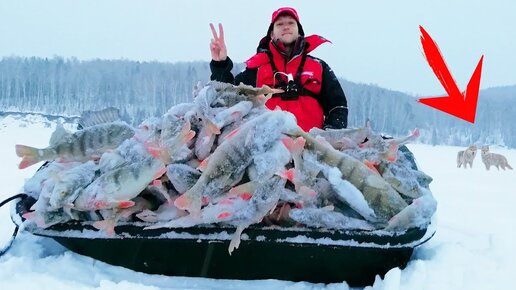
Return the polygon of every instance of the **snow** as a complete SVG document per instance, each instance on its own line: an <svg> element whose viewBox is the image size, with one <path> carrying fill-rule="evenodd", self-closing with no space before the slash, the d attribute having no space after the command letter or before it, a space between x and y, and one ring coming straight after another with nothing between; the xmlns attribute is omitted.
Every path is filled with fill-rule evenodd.
<svg viewBox="0 0 516 290"><path fill-rule="evenodd" d="M516 240L516 234L513 230L516 217L514 206L516 199L515 189L516 181L516 171L486 170L479 155L475 159L473 169L457 168L455 161L456 153L464 148L448 146L433 146L421 144L409 144L410 148L416 157L418 166L435 180L429 185L439 205L433 221L436 231L435 236L427 243L417 248L407 267L402 270L396 268L389 271L383 280L379 278L368 289L508 289L514 288L512 275L516 268L516 253L512 247ZM169 289L279 289L299 290L312 289L350 289L345 282L328 285L274 280L260 280L248 281L150 275L110 265L69 251L52 240L21 232L8 252L0 258L0 289L133 289L146 290ZM46 147L55 125L35 115L25 119L9 116L0 119L0 151L3 155L0 167L0 201L20 191L25 180L33 175L38 165L22 170L16 169L20 159L15 155L14 144L22 144L38 147ZM10 205L0 208L0 245L6 244L14 228L9 216ZM505 155L512 166L516 165L516 150L491 146L491 151ZM182 261L170 261L178 264Z"/></svg>

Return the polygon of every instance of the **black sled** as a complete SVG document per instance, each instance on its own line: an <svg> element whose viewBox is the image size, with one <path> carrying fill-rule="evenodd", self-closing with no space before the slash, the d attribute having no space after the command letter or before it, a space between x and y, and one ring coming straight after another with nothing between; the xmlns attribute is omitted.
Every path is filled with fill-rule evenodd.
<svg viewBox="0 0 516 290"><path fill-rule="evenodd" d="M391 234L381 231L370 232L357 230L345 231L316 230L305 228L252 227L245 230L239 248L229 255L228 246L235 229L230 227L208 226L180 229L163 229L143 230L146 224L140 223L120 224L116 227L114 236L108 236L98 231L88 222L69 221L43 229L31 224L25 225L25 230L35 235L52 238L65 247L77 253L108 263L151 274L249 280L258 279L273 279L321 283L346 282L352 286L372 285L377 274L381 276L394 267L405 267L415 248L430 239L433 234L430 230L414 228L399 234ZM22 215L27 212L36 200L28 197L19 201L10 217L19 227L23 220Z"/></svg>

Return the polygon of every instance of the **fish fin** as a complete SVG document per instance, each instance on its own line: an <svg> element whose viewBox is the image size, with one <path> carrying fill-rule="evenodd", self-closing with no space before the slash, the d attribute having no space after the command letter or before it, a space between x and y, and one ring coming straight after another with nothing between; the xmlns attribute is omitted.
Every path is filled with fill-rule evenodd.
<svg viewBox="0 0 516 290"><path fill-rule="evenodd" d="M198 216L201 214L201 210L202 202L201 198L197 198L193 199L185 193L179 197L174 201L174 204L178 209L187 210L191 215Z"/></svg>
<svg viewBox="0 0 516 290"><path fill-rule="evenodd" d="M195 131L191 130L189 130L186 135L185 135L183 140L184 144L185 144L194 138L196 134Z"/></svg>
<svg viewBox="0 0 516 290"><path fill-rule="evenodd" d="M166 164L172 163L171 162L171 157L167 150L161 147L153 147L149 144L146 142L145 144L144 142L144 147L150 155Z"/></svg>
<svg viewBox="0 0 516 290"><path fill-rule="evenodd" d="M284 91L285 90L274 88L272 88L267 85L261 85L263 86L259 89L259 93L262 94L272 94L283 93Z"/></svg>
<svg viewBox="0 0 516 290"><path fill-rule="evenodd" d="M156 213L152 211L147 209L148 210L144 210L136 215L136 217L145 222L157 222L158 220L157 214Z"/></svg>
<svg viewBox="0 0 516 290"><path fill-rule="evenodd" d="M294 181L296 175L295 168L291 168L289 169L284 171L277 174L279 176L282 178L286 179L292 182Z"/></svg>
<svg viewBox="0 0 516 290"><path fill-rule="evenodd" d="M273 93L269 93L267 94L262 94L258 96L257 97L258 100L263 103L267 102L271 97L272 99Z"/></svg>
<svg viewBox="0 0 516 290"><path fill-rule="evenodd" d="M241 128L236 128L238 129L235 129L228 134L226 135L224 139L226 140L232 138L240 129Z"/></svg>
<svg viewBox="0 0 516 290"><path fill-rule="evenodd" d="M72 213L71 211L74 206L73 204L65 204L63 207L63 211L67 214L73 219L77 219L76 218Z"/></svg>
<svg viewBox="0 0 516 290"><path fill-rule="evenodd" d="M294 147L294 140L292 138L288 137L285 137L281 139L282 142L289 151L290 152L291 152L293 147Z"/></svg>
<svg viewBox="0 0 516 290"><path fill-rule="evenodd" d="M157 158L161 155L161 151L162 151L160 148L152 147L148 144L145 144L144 146L149 154L154 157Z"/></svg>
<svg viewBox="0 0 516 290"><path fill-rule="evenodd" d="M192 203L192 199L188 196L185 194L182 195L175 199L174 204L178 209L186 210L190 207Z"/></svg>
<svg viewBox="0 0 516 290"><path fill-rule="evenodd" d="M290 152L293 155L301 155L305 145L306 141L302 136L298 137L294 140L288 137L283 138L282 141L285 146Z"/></svg>
<svg viewBox="0 0 516 290"><path fill-rule="evenodd" d="M165 166L161 166L156 172L153 177L154 181L155 180L163 176L166 172L166 168ZM161 183L160 184L161 186Z"/></svg>
<svg viewBox="0 0 516 290"><path fill-rule="evenodd" d="M122 201L117 204L117 207L120 208L129 208L135 205L135 202L130 200L126 201Z"/></svg>
<svg viewBox="0 0 516 290"><path fill-rule="evenodd" d="M100 209L104 209L108 207L110 205L106 202L101 200L99 201L95 201L92 203L94 208L94 209L98 210Z"/></svg>
<svg viewBox="0 0 516 290"><path fill-rule="evenodd" d="M113 107L109 107L102 110L96 111L85 111L83 112L79 121L78 126L83 128L90 127L95 125L117 121L121 120L121 117L119 109Z"/></svg>
<svg viewBox="0 0 516 290"><path fill-rule="evenodd" d="M238 196L242 199L247 201L251 199L253 195L251 192L245 192L241 194Z"/></svg>
<svg viewBox="0 0 516 290"><path fill-rule="evenodd" d="M246 228L243 226L238 226L233 236L228 248L229 255L231 255L233 251L239 247L241 240L241 235L243 231Z"/></svg>
<svg viewBox="0 0 516 290"><path fill-rule="evenodd" d="M23 218L27 220L33 221L37 226L41 228L45 228L48 227L41 216L37 214L36 210L31 212L28 212L22 215Z"/></svg>
<svg viewBox="0 0 516 290"><path fill-rule="evenodd" d="M181 144L177 144L178 147L184 144L185 144L194 138L196 134L195 131L191 130L191 125L190 121L188 121L184 123L184 124L179 135L179 143Z"/></svg>
<svg viewBox="0 0 516 290"><path fill-rule="evenodd" d="M419 128L415 128L412 132L411 135L414 139L418 138L420 136L420 132Z"/></svg>
<svg viewBox="0 0 516 290"><path fill-rule="evenodd" d="M29 156L24 156L18 167L19 169L23 169L31 166L35 164L41 161L35 157Z"/></svg>
<svg viewBox="0 0 516 290"><path fill-rule="evenodd" d="M317 192L314 190L304 185L299 188L299 192L298 193L304 196L311 198L315 198L317 196Z"/></svg>
<svg viewBox="0 0 516 290"><path fill-rule="evenodd" d="M198 170L202 172L205 171L208 165L209 159L209 157L208 157L202 161L201 162L197 168Z"/></svg>
<svg viewBox="0 0 516 290"><path fill-rule="evenodd" d="M366 159L366 160L363 161L363 162L366 166L368 168L372 171L378 174L379 175L381 175L377 168L378 164L370 161Z"/></svg>
<svg viewBox="0 0 516 290"><path fill-rule="evenodd" d="M58 123L55 130L52 134L49 141L49 145L52 146L56 144L61 140L72 134L66 130L63 126L62 123Z"/></svg>
<svg viewBox="0 0 516 290"><path fill-rule="evenodd" d="M218 220L222 220L227 218L233 215L231 214L233 213L227 212L223 212L219 214L218 213L217 218Z"/></svg>
<svg viewBox="0 0 516 290"><path fill-rule="evenodd" d="M255 191L256 185L255 183L251 181L251 182L244 183L234 187L229 190L230 197L231 196L239 196L243 194L251 194Z"/></svg>
<svg viewBox="0 0 516 290"><path fill-rule="evenodd" d="M18 144L16 145L15 146L15 150L18 157L22 157L23 158L19 165L19 169L23 169L28 167L41 161L38 155L38 153L39 149L32 147Z"/></svg>
<svg viewBox="0 0 516 290"><path fill-rule="evenodd" d="M115 229L115 221L112 219L106 219L108 220L97 221L93 223L93 227L94 227L99 230L103 231L110 236L114 236L115 232L114 227Z"/></svg>
<svg viewBox="0 0 516 290"><path fill-rule="evenodd" d="M214 123L210 120L206 119L205 118L204 123L209 132L213 134L218 135L221 133L220 128Z"/></svg>
<svg viewBox="0 0 516 290"><path fill-rule="evenodd" d="M23 214L22 215L23 218L27 220L34 220L36 217L36 212L34 211L30 211L32 212L27 212Z"/></svg>
<svg viewBox="0 0 516 290"><path fill-rule="evenodd" d="M384 157L387 161L391 162L395 162L397 159L397 154L399 146L394 142L393 142L389 144L389 148L387 152L384 153Z"/></svg>

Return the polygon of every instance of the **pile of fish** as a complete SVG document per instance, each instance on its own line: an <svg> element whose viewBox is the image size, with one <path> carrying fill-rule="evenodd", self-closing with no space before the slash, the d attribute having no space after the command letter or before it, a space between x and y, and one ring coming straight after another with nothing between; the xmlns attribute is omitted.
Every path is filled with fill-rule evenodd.
<svg viewBox="0 0 516 290"><path fill-rule="evenodd" d="M307 133L299 128L293 115L281 110L268 110L264 105L270 96L278 91L265 86L259 89L248 86L211 82L197 92L193 102L175 105L161 117L149 118L135 128L119 120L118 111L112 108L83 115L80 124L81 129L72 133L59 126L51 137L49 147L41 149L16 144L16 154L23 158L19 167L24 168L42 161L48 161L24 184L24 191L37 200L25 218L43 227L74 220L89 221L97 228L112 235L118 222L146 222L146 229L188 227L206 224L230 225L237 228L228 251L238 248L241 233L252 224L286 227L309 227L333 230L404 231L410 228L427 226L436 208L436 202L428 188L431 178L416 168L410 152L403 145L420 135L417 129L405 138L387 139L372 132L370 127L333 130L313 129Z"/></svg>

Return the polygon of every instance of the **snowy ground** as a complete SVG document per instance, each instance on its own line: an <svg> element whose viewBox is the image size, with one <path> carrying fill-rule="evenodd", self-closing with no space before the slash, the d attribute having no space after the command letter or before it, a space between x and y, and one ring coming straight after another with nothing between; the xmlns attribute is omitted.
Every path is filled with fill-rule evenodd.
<svg viewBox="0 0 516 290"><path fill-rule="evenodd" d="M514 206L516 199L516 171L500 171L493 169L486 171L478 154L473 169L456 169L455 158L458 147L415 144L408 146L414 153L421 169L434 178L430 188L439 203L435 219L437 233L429 242L416 249L411 261L404 270L392 269L383 280L377 279L375 284L365 289L454 289L514 289L512 273L516 270L516 252L512 247L516 241L515 227L516 213ZM271 280L247 281L176 277L149 275L109 265L69 251L49 239L39 238L26 233L20 233L9 253L0 258L0 289L50 289L54 290L69 289L232 289L286 289L293 290L316 289L349 289L346 283L328 285ZM0 151L3 157L0 167L0 201L18 192L26 178L32 176L37 166L22 170L16 169L19 159L14 152L14 144L24 144L38 147L46 147L53 127L36 117L28 121L18 120L12 117L0 118ZM9 217L9 206L4 206L0 211L0 246L8 241L14 227ZM493 147L491 151L504 154L512 166L516 167L516 151Z"/></svg>

